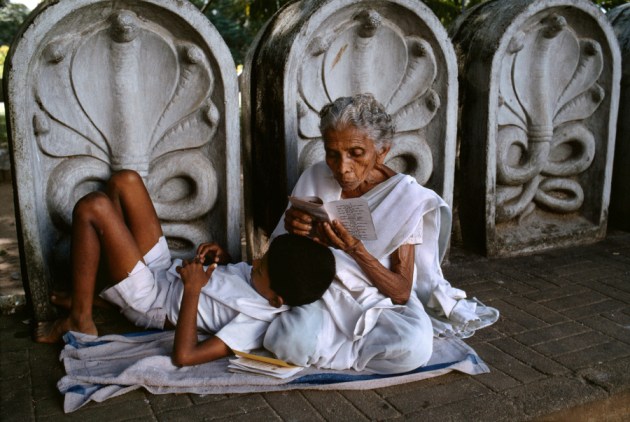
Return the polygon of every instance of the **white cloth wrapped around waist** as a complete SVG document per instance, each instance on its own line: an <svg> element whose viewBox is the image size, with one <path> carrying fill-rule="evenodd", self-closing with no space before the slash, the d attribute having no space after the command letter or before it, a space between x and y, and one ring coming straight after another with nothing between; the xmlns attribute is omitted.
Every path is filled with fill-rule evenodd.
<svg viewBox="0 0 630 422"><path fill-rule="evenodd" d="M338 285L338 283L333 283L324 295L323 300L326 307L337 327L347 338L353 341L357 340L366 335L373 329L382 310L403 307L400 305L394 305L390 299L382 296L378 301L372 302L370 306L363 307L351 296L349 292Z"/></svg>
<svg viewBox="0 0 630 422"><path fill-rule="evenodd" d="M335 280L322 298L325 306L339 330L350 340L357 340L369 333L374 326L382 310L401 307L396 305L388 298L380 293L377 288L373 286L366 280L364 275L354 260L344 253L334 250L336 265L336 275Z"/></svg>

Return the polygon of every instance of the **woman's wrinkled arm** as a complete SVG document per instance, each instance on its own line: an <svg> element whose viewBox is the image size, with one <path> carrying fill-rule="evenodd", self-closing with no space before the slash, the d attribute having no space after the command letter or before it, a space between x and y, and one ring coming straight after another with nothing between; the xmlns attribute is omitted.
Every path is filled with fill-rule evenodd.
<svg viewBox="0 0 630 422"><path fill-rule="evenodd" d="M385 267L365 249L361 242L359 246L349 254L353 258L366 274L375 287L384 295L390 298L394 304L405 304L409 299L412 287L413 268L414 260L413 245L403 245L391 254L391 270Z"/></svg>
<svg viewBox="0 0 630 422"><path fill-rule="evenodd" d="M350 235L340 222L335 221L331 224L324 222L323 227L324 232L328 238L330 245L342 250L352 257L364 272L375 287L384 295L388 297L396 304L404 304L409 300L413 283L414 259L414 245L402 245L390 255L390 268L385 267L373 256L367 250L361 241Z"/></svg>

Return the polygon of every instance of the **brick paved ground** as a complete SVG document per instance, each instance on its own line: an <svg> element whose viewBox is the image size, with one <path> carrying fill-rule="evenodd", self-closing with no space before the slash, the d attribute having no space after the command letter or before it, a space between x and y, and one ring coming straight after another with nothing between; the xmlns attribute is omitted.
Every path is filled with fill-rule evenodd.
<svg viewBox="0 0 630 422"><path fill-rule="evenodd" d="M510 259L490 260L454 249L445 272L451 283L486 303L500 309L502 316L497 324L481 331L468 341L491 368L491 373L472 377L456 373L418 382L370 391L300 392L214 396L178 395L152 395L139 390L99 404L93 403L63 418L70 420L196 420L217 419L242 420L329 420L340 421L402 419L443 421L587 420L630 421L630 233L614 232L598 244ZM56 420L63 417L62 398L54 386L64 373L57 356L61 347L35 344L30 340L26 314L0 316L0 421ZM114 313L101 311L96 317L101 333L133 330Z"/></svg>

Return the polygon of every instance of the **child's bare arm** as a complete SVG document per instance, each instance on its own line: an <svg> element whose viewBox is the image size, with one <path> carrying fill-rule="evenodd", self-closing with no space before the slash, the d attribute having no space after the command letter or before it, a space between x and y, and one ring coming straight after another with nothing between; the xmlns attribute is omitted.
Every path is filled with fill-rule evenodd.
<svg viewBox="0 0 630 422"><path fill-rule="evenodd" d="M208 281L217 264L210 265L205 272L201 264L197 258L195 261L177 269L182 278L184 289L181 306L175 333L175 339L172 358L173 363L178 366L194 365L211 361L228 355L232 352L222 340L214 336L202 342L197 341L197 311L201 289Z"/></svg>

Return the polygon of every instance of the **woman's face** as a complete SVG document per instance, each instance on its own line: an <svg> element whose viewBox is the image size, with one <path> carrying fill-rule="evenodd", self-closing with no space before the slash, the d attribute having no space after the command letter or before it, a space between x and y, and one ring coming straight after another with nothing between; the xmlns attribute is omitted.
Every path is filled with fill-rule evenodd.
<svg viewBox="0 0 630 422"><path fill-rule="evenodd" d="M367 185L371 188L370 176L375 167L382 164L389 149L388 147L377 150L374 143L364 131L353 126L349 126L341 129L327 131L323 134L326 156L326 161L334 176L344 192L351 192L359 189L363 185Z"/></svg>

